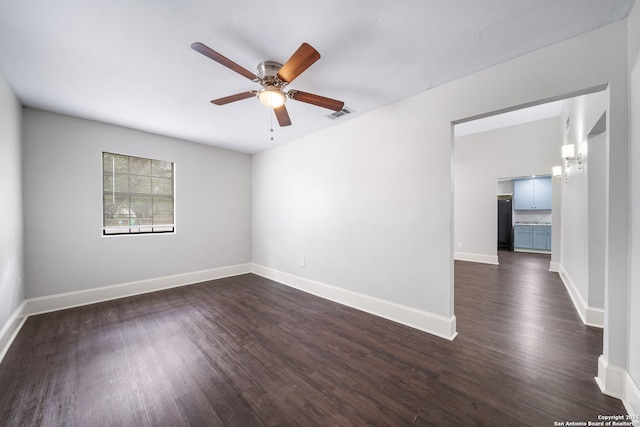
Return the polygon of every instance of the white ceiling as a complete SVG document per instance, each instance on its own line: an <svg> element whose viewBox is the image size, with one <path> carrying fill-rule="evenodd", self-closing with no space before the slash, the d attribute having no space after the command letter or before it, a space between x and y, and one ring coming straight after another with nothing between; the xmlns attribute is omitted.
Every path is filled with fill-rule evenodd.
<svg viewBox="0 0 640 427"><path fill-rule="evenodd" d="M501 62L626 17L635 0L324 0L311 2L291 0L172 0L0 0L0 71L24 105L138 129L253 154L297 138ZM261 60L286 61L303 41L313 45L323 57L287 87L342 100L356 113L337 120L327 118L332 111L290 100L287 106L293 125L281 129L270 111L253 98L220 107L210 104L211 99L255 89L257 85L189 48L197 40L252 71ZM269 129L274 122L273 142Z"/></svg>

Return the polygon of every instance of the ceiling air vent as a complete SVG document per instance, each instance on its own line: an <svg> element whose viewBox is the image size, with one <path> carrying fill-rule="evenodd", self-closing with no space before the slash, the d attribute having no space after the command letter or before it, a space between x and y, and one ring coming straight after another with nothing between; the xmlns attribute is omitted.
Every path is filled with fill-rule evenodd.
<svg viewBox="0 0 640 427"><path fill-rule="evenodd" d="M337 119L346 115L350 114L354 112L355 111L351 109L345 106L345 107L340 110L333 113L327 116L328 117L333 120Z"/></svg>

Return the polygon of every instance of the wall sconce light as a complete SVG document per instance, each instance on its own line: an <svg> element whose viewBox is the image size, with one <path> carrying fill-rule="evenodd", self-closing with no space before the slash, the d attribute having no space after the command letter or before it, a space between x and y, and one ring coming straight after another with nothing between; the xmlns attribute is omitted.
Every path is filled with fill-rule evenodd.
<svg viewBox="0 0 640 427"><path fill-rule="evenodd" d="M582 169L582 153L575 154L575 144L566 144L562 146L562 157L565 159L566 163L565 167L568 168L570 167L569 161L576 160L578 164L578 170Z"/></svg>
<svg viewBox="0 0 640 427"><path fill-rule="evenodd" d="M553 166L552 169L552 176L555 177L564 177L566 183L568 182L568 178L566 170L564 172L562 166Z"/></svg>

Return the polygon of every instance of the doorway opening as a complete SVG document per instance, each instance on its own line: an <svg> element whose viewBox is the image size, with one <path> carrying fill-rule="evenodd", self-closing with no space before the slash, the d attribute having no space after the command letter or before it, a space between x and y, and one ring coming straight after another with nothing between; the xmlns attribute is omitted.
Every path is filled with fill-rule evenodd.
<svg viewBox="0 0 640 427"><path fill-rule="evenodd" d="M505 189L506 181L544 176L549 179L553 169L562 171L551 179L551 208L549 212L533 209L513 220L512 227L518 222L548 223L550 231L546 238L550 245L549 270L559 273L583 322L592 326L604 327L604 281L606 242L606 174L608 92L605 85L569 95L457 121L452 124L453 206L453 242L454 260L469 261L488 264L499 264L498 237L498 205L495 198L510 196L513 203L517 198L517 189ZM562 158L562 147L566 145L573 145L575 152L580 154L580 164L573 158ZM514 248L517 247L515 232L512 228Z"/></svg>

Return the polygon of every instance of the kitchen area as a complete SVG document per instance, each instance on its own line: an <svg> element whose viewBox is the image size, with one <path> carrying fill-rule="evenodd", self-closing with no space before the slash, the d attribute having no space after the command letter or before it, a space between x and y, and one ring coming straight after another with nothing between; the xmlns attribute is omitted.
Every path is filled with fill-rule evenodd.
<svg viewBox="0 0 640 427"><path fill-rule="evenodd" d="M497 180L497 187L498 218L497 231L498 250L511 250L527 252L550 253L552 238L552 176L532 176Z"/></svg>

